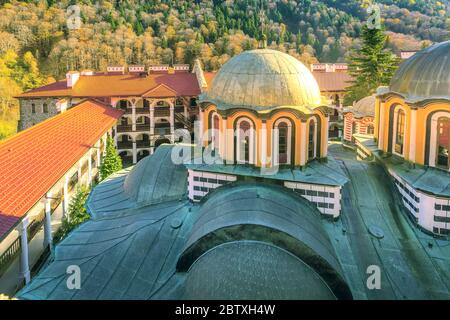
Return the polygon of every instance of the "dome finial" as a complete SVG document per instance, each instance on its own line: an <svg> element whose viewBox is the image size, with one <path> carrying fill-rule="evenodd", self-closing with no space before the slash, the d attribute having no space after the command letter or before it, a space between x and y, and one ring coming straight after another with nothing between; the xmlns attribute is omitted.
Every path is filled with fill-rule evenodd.
<svg viewBox="0 0 450 320"><path fill-rule="evenodd" d="M264 30L265 24L266 15L264 10L263 7L262 0L261 3L261 7L259 16L260 20L261 28L261 33L259 45L259 49L263 49L267 48L267 37Z"/></svg>

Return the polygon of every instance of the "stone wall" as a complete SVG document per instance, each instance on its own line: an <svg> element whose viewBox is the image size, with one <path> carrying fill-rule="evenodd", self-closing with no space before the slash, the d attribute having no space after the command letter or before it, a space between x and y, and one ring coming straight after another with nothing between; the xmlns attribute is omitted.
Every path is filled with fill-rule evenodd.
<svg viewBox="0 0 450 320"><path fill-rule="evenodd" d="M53 98L37 98L33 99L20 99L20 119L18 125L18 131L21 131L30 127L51 117L59 113L56 103L59 99ZM44 112L44 104L47 104L48 112ZM33 104L35 111L33 114Z"/></svg>

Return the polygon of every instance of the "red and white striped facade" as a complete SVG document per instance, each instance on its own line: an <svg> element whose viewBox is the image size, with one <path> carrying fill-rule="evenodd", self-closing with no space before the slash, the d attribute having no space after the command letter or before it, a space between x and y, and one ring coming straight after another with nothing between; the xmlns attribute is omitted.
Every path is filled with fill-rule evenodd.
<svg viewBox="0 0 450 320"><path fill-rule="evenodd" d="M344 115L344 140L349 141L353 141L353 134L373 134L374 122L374 117L370 116L360 117L355 117L352 112L346 112Z"/></svg>

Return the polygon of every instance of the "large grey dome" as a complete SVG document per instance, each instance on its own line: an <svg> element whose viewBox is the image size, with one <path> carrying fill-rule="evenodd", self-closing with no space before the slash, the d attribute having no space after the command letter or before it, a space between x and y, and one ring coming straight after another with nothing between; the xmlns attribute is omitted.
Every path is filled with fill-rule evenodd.
<svg viewBox="0 0 450 320"><path fill-rule="evenodd" d="M285 283L291 276L301 283L303 275L308 274L314 278L316 273L319 280L329 287L334 296L340 299L351 298L350 290L345 282L339 261L320 219L320 212L306 200L284 188L271 185L240 182L222 187L208 195L200 207L198 215L177 266L178 272L186 272L193 277L186 285L191 288L198 288L198 295L191 295L185 298L203 298L202 289L206 295L212 290L208 282L219 284L227 281L212 272L205 274L202 270L208 269L220 271L222 267L226 273L241 273L243 268L251 268L254 274L247 279L247 273L237 275L226 284L217 298L228 299L246 297L245 287L238 297L227 289L246 280L248 285L270 276L274 272L268 270L277 264L269 261L274 258L283 260L278 261L278 266L292 267L292 269L276 269L280 285ZM241 260L241 251L236 246L244 250L253 246L253 242L264 243L266 246L256 245L251 258L260 265L257 267L243 261L227 267L220 263L223 259L225 250L232 261ZM263 294L259 298L285 298L269 291L262 285ZM290 288L290 293L299 299L309 293ZM330 297L328 291L318 290L323 299ZM224 248L221 246L237 241L236 245ZM304 291L311 283L304 280ZM202 272L204 278L199 277Z"/></svg>
<svg viewBox="0 0 450 320"><path fill-rule="evenodd" d="M249 108L259 111L281 106L298 107L308 107L312 108L321 105L322 101L320 90L318 85L310 70L294 57L276 50L264 49L259 49L250 51L246 51L234 57L225 63L214 78L212 85L205 96L201 97L201 101L213 102L219 109L236 107Z"/></svg>
<svg viewBox="0 0 450 320"><path fill-rule="evenodd" d="M390 84L389 91L401 94L408 100L414 101L428 99L436 99L441 98L450 99L450 41L439 43L418 52L406 61L404 61L392 79Z"/></svg>

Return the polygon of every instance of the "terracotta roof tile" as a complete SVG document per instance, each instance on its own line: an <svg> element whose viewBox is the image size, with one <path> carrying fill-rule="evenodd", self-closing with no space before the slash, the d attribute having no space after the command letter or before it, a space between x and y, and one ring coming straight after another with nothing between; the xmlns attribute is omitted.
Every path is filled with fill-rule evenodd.
<svg viewBox="0 0 450 320"><path fill-rule="evenodd" d="M162 85L169 87L174 93L170 94L177 96L195 96L200 94L200 90L195 74L184 72L172 74L163 73L159 74L152 74L142 77L137 74L107 74L81 75L73 88L68 88L66 80L62 80L21 94L17 97L61 97L65 96L90 98L91 97L131 96L140 96Z"/></svg>
<svg viewBox="0 0 450 320"><path fill-rule="evenodd" d="M312 72L319 86L321 92L330 92L345 91L348 86L350 86L351 76L346 72Z"/></svg>
<svg viewBox="0 0 450 320"><path fill-rule="evenodd" d="M87 100L59 115L53 117L17 134L10 138L0 143L0 238L8 232L45 194L99 139L104 133L108 131L121 116L122 112L91 100Z"/></svg>

